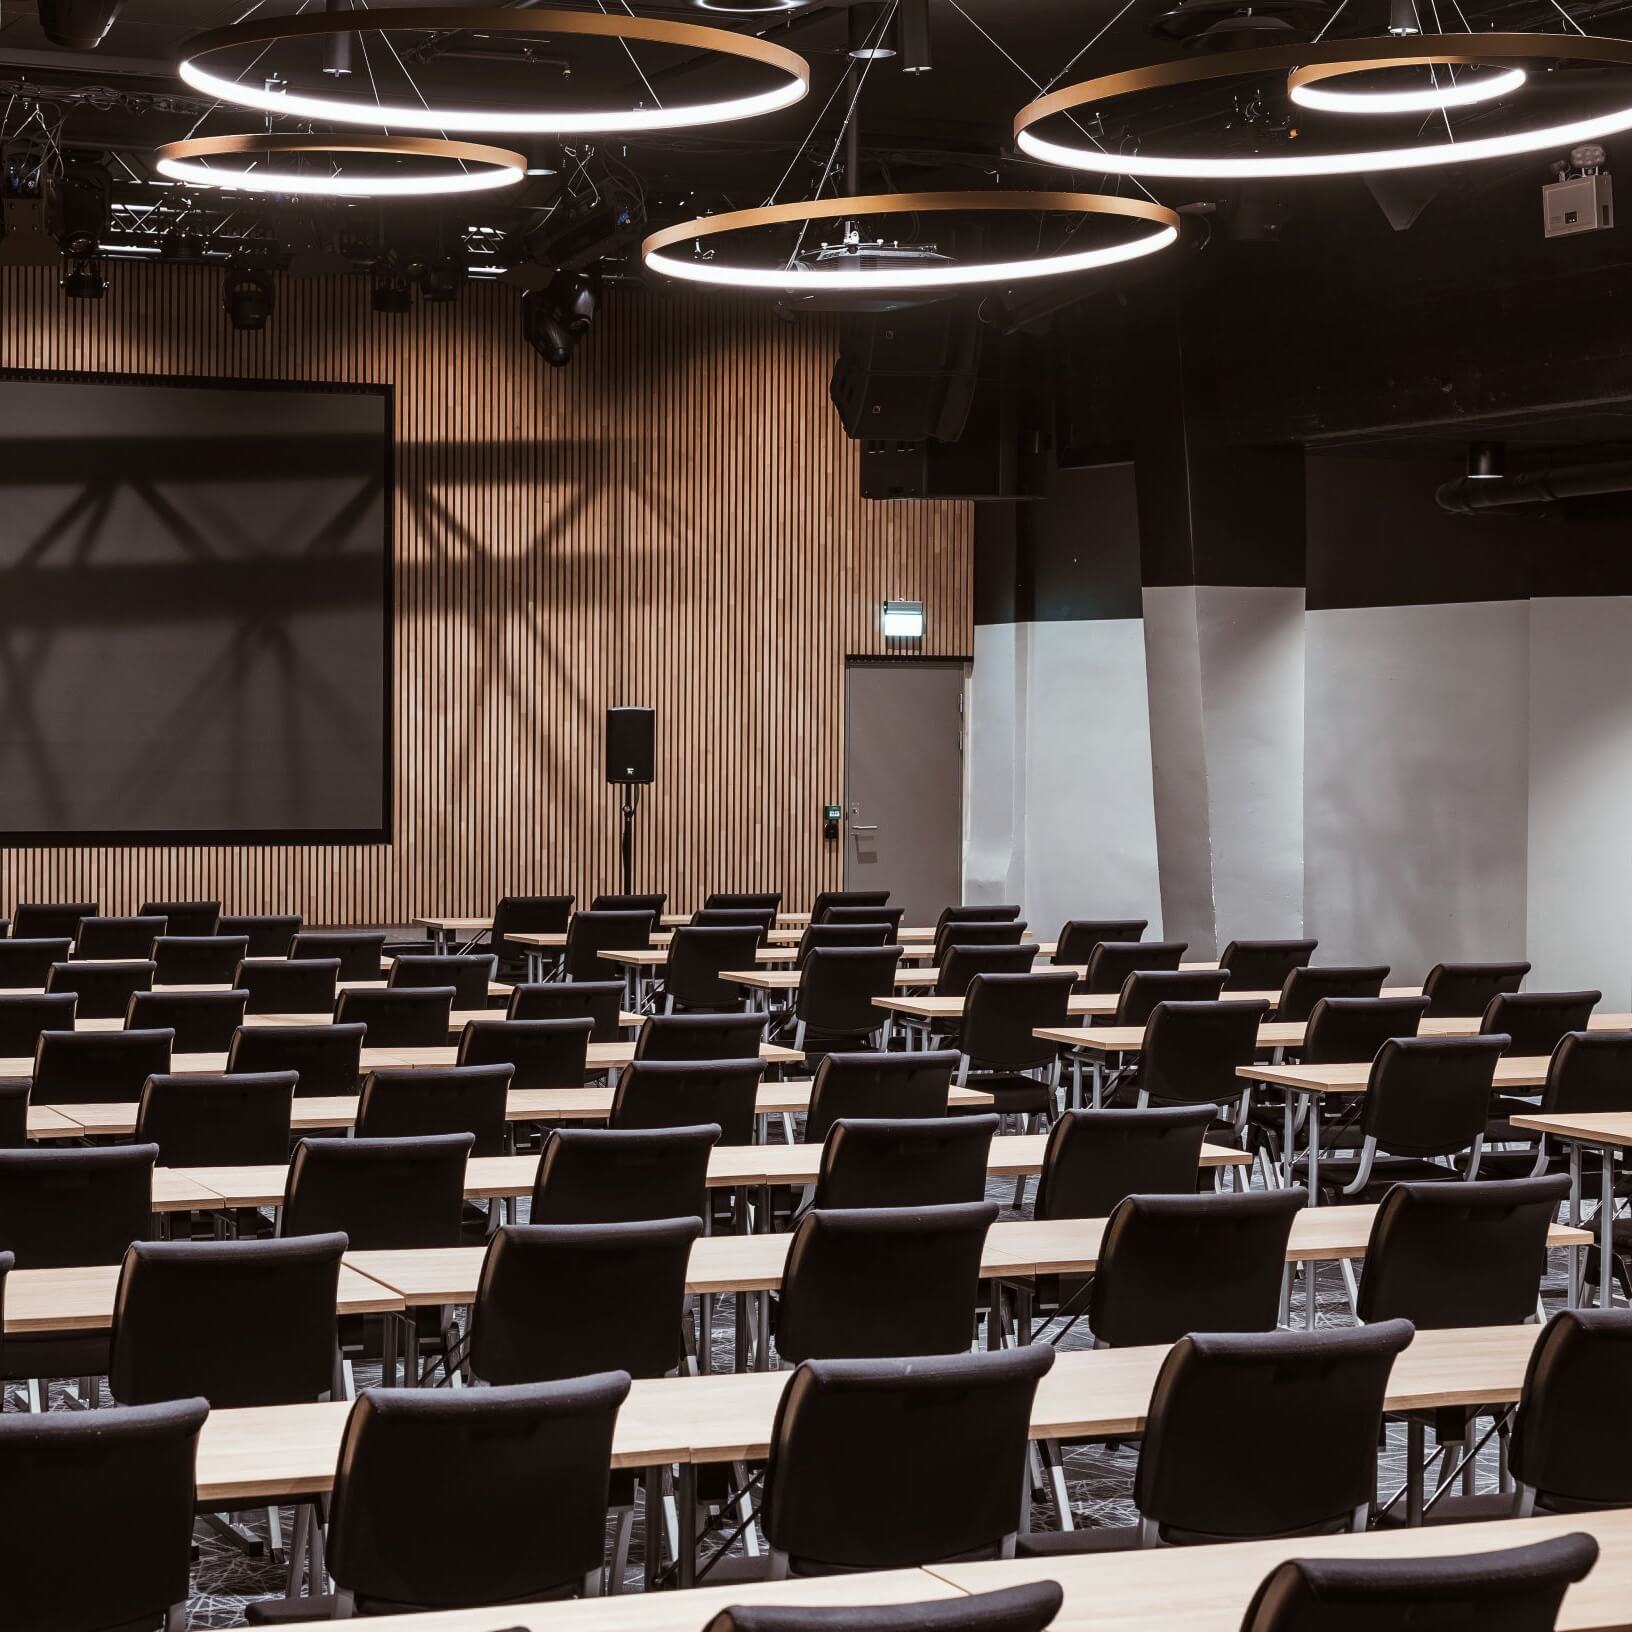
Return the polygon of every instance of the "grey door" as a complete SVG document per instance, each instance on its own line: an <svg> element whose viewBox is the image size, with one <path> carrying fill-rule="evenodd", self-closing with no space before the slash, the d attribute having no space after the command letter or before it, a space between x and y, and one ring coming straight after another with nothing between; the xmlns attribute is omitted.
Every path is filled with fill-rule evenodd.
<svg viewBox="0 0 1632 1632"><path fill-rule="evenodd" d="M960 901L962 869L962 759L965 665L961 662L852 660L847 667L846 722L845 888L890 890L891 904L905 908L904 925L933 924L944 906Z"/></svg>

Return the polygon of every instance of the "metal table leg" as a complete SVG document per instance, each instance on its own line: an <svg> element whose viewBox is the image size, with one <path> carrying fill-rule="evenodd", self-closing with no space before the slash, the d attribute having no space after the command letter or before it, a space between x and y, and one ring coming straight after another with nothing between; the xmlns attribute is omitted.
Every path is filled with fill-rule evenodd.
<svg viewBox="0 0 1632 1632"><path fill-rule="evenodd" d="M1606 1145L1601 1152L1599 1239L1599 1306L1608 1309L1613 1303L1613 1236L1614 1172L1613 1149Z"/></svg>

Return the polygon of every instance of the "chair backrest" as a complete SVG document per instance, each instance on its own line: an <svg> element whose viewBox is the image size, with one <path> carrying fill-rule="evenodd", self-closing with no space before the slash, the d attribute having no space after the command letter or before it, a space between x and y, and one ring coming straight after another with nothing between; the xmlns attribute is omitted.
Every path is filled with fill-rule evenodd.
<svg viewBox="0 0 1632 1632"><path fill-rule="evenodd" d="M663 974L665 995L679 1008L735 1009L741 1006L742 988L721 978L721 970L755 970L755 957L762 933L753 926L684 926L674 930Z"/></svg>
<svg viewBox="0 0 1632 1632"><path fill-rule="evenodd" d="M954 920L942 925L935 936L933 957L937 965L943 963L950 947L1002 946L1020 945L1025 939L1028 926L1024 919L1008 920Z"/></svg>
<svg viewBox="0 0 1632 1632"><path fill-rule="evenodd" d="M1055 1622L1063 1601L1063 1589L1055 1581L1042 1581L994 1591L918 1603L843 1607L787 1606L770 1603L735 1604L719 1611L704 1627L703 1632L1037 1632L1041 1632Z"/></svg>
<svg viewBox="0 0 1632 1632"><path fill-rule="evenodd" d="M227 1071L255 1073L295 1071L298 1075L297 1097L356 1095L361 1071L360 1056L366 1029L362 1024L335 1025L242 1027L234 1036L228 1054Z"/></svg>
<svg viewBox="0 0 1632 1632"><path fill-rule="evenodd" d="M706 1015L655 1015L645 1018L636 1039L634 1058L642 1060L701 1060L758 1059L765 1026L765 1016L752 1014Z"/></svg>
<svg viewBox="0 0 1632 1632"><path fill-rule="evenodd" d="M893 942L895 937L890 925L880 922L861 924L830 924L813 922L806 927L796 948L795 967L802 970L811 952L820 948L841 947L882 947Z"/></svg>
<svg viewBox="0 0 1632 1632"><path fill-rule="evenodd" d="M1362 1106L1360 1129L1386 1154L1426 1158L1453 1155L1470 1149L1484 1134L1496 1061L1507 1048L1506 1036L1483 1035L1472 1037L1418 1037L1389 1039L1375 1056Z"/></svg>
<svg viewBox="0 0 1632 1632"><path fill-rule="evenodd" d="M1307 1064L1369 1062L1391 1037L1415 1037L1429 1001L1421 997L1357 997L1319 997L1307 1019L1301 1058Z"/></svg>
<svg viewBox="0 0 1632 1632"><path fill-rule="evenodd" d="M976 974L1027 973L1032 971L1039 949L1036 942L1021 942L1016 944L962 945L952 942L941 949L937 978L933 993L944 996L964 996Z"/></svg>
<svg viewBox="0 0 1632 1632"><path fill-rule="evenodd" d="M949 1117L839 1119L826 1133L813 1201L816 1209L919 1208L974 1202L984 1198L990 1148L1000 1120L995 1114Z"/></svg>
<svg viewBox="0 0 1632 1632"><path fill-rule="evenodd" d="M1149 1016L1140 1063L1139 1089L1153 1103L1227 1103L1239 1099L1248 1084L1236 1074L1238 1067L1250 1064L1257 1054L1257 1032L1269 1009L1263 1000L1160 1002Z"/></svg>
<svg viewBox="0 0 1632 1632"><path fill-rule="evenodd" d="M1243 1618L1240 1632L1376 1632L1383 1627L1408 1627L1417 1632L1552 1632L1568 1585L1585 1578L1598 1557L1598 1543L1591 1536L1575 1532L1517 1548L1424 1558L1343 1557L1291 1559L1279 1564L1260 1585Z"/></svg>
<svg viewBox="0 0 1632 1632"><path fill-rule="evenodd" d="M681 1217L708 1217L707 1176L710 1153L721 1135L718 1125L711 1124L692 1128L653 1130L620 1130L597 1128L553 1128L545 1135L533 1191L530 1218L533 1223L595 1224Z"/></svg>
<svg viewBox="0 0 1632 1632"><path fill-rule="evenodd" d="M1089 1322L1096 1339L1113 1348L1172 1342L1192 1331L1263 1332L1276 1326L1286 1247L1294 1217L1306 1201L1303 1189L1280 1190L1156 1196L1128 1195L1109 1214L1092 1287Z"/></svg>
<svg viewBox="0 0 1632 1632"><path fill-rule="evenodd" d="M287 955L293 960L338 958L340 965L340 978L344 980L377 980L382 978L383 953L386 937L383 932L347 931L303 931L294 936Z"/></svg>
<svg viewBox="0 0 1632 1632"><path fill-rule="evenodd" d="M389 988L415 988L452 986L455 992L454 1007L461 1009L482 1009L487 1007L490 986L496 975L498 957L491 953L437 955L405 954L394 958L388 980Z"/></svg>
<svg viewBox="0 0 1632 1632"><path fill-rule="evenodd" d="M828 909L822 922L836 925L885 923L894 931L898 929L904 913L904 908L879 905L851 905L837 904Z"/></svg>
<svg viewBox="0 0 1632 1632"><path fill-rule="evenodd" d="M1020 919L1023 910L1019 904L957 904L944 907L936 922L937 934L947 923L956 921L993 922Z"/></svg>
<svg viewBox="0 0 1632 1632"><path fill-rule="evenodd" d="M1165 1540L1241 1540L1349 1528L1375 1497L1377 1449L1388 1381L1395 1358L1413 1339L1411 1323L1397 1319L1374 1325L1307 1332L1269 1331L1249 1334L1193 1333L1178 1340L1163 1361L1152 1394L1133 1492L1140 1512ZM1274 1467L1250 1453L1264 1422L1272 1420L1292 1444L1317 1453L1287 1459Z"/></svg>
<svg viewBox="0 0 1632 1632"><path fill-rule="evenodd" d="M967 990L960 1037L961 1051L976 1069L1027 1070L1051 1064L1057 1054L1057 1045L1035 1037L1036 1029L1062 1027L1068 1024L1068 1005L1075 979L1068 970L1045 969L1025 974L977 974Z"/></svg>
<svg viewBox="0 0 1632 1632"><path fill-rule="evenodd" d="M365 1046L382 1047L447 1046L449 1038L451 1012L457 992L452 984L439 986L401 986L370 990L349 989L340 991L335 1018L339 1024L359 1023L365 1027Z"/></svg>
<svg viewBox="0 0 1632 1632"><path fill-rule="evenodd" d="M226 1051L244 1018L248 994L240 988L221 992L189 991L137 991L130 995L124 1021L128 1030L170 1029L173 1033L173 1050L178 1053Z"/></svg>
<svg viewBox="0 0 1632 1632"><path fill-rule="evenodd" d="M386 1139L303 1139L297 1144L289 1169L278 1233L286 1237L334 1232L346 1234L352 1250L446 1247L459 1244L466 1162L475 1140L467 1133Z"/></svg>
<svg viewBox="0 0 1632 1632"><path fill-rule="evenodd" d="M1138 1109L1067 1110L1054 1122L1047 1144L1034 1207L1036 1218L1104 1218L1128 1195L1194 1194L1205 1135L1214 1115L1209 1105Z"/></svg>
<svg viewBox="0 0 1632 1632"><path fill-rule="evenodd" d="M1295 969L1308 966L1319 943L1314 939L1292 939L1288 940L1231 940L1219 956L1220 967L1228 971L1229 983L1237 990L1279 990Z"/></svg>
<svg viewBox="0 0 1632 1632"><path fill-rule="evenodd" d="M226 936L222 935L188 936L167 933L154 939L151 953L155 966L155 984L176 986L197 985L232 985L240 962L248 956L249 940L247 936Z"/></svg>
<svg viewBox="0 0 1632 1632"><path fill-rule="evenodd" d="M29 1136L28 1119L31 1084L27 1079L0 1079L0 1149L16 1149L27 1145Z"/></svg>
<svg viewBox="0 0 1632 1632"><path fill-rule="evenodd" d="M1567 1175L1450 1184L1425 1182L1395 1184L1379 1204L1371 1229L1355 1311L1363 1322L1404 1317L1420 1329L1517 1324L1534 1315L1547 1256L1547 1230L1570 1189Z"/></svg>
<svg viewBox="0 0 1632 1632"><path fill-rule="evenodd" d="M167 1168L229 1166L280 1165L288 1159L292 1100L298 1080L294 1071L259 1074L154 1074L146 1080L135 1115L136 1142L153 1144L160 1150L160 1163Z"/></svg>
<svg viewBox="0 0 1632 1632"><path fill-rule="evenodd" d="M1565 1036L1553 1050L1542 1097L1542 1112L1550 1114L1632 1111L1632 1032L1578 1032Z"/></svg>
<svg viewBox="0 0 1632 1632"><path fill-rule="evenodd" d="M460 1038L457 1061L460 1066L508 1064L512 1069L512 1088L522 1090L582 1087L587 1074L587 1051L594 1025L587 1017L552 1020L484 1020L467 1022Z"/></svg>
<svg viewBox="0 0 1632 1632"><path fill-rule="evenodd" d="M1508 1052L1518 1057L1548 1056L1568 1033L1586 1031L1594 1008L1603 996L1597 989L1565 992L1506 992L1492 997L1484 1011L1479 1030L1488 1034L1506 1034L1510 1040Z"/></svg>
<svg viewBox="0 0 1632 1632"><path fill-rule="evenodd" d="M920 1052L830 1052L821 1059L812 1080L803 1136L806 1143L821 1143L836 1120L881 1117L896 1119L945 1116L951 1080L960 1060L955 1050Z"/></svg>
<svg viewBox="0 0 1632 1632"><path fill-rule="evenodd" d="M674 1370L680 1359L680 1338L691 1249L704 1227L697 1216L621 1223L501 1226L488 1243L471 1319L471 1367L480 1380L499 1385L572 1377L618 1369L638 1378L658 1378ZM578 1311L570 1321L560 1318L563 1309Z"/></svg>
<svg viewBox="0 0 1632 1632"><path fill-rule="evenodd" d="M10 936L15 939L73 939L82 920L97 915L98 905L95 901L72 903L19 902L13 911Z"/></svg>
<svg viewBox="0 0 1632 1632"><path fill-rule="evenodd" d="M568 894L551 895L507 896L500 899L494 911L490 941L495 954L504 962L511 965L524 963L529 949L524 944L508 940L509 935L522 933L559 934L567 931L576 897Z"/></svg>
<svg viewBox="0 0 1632 1632"><path fill-rule="evenodd" d="M44 1413L6 1412L0 1419L0 1488L27 1496L7 1503L5 1594L8 1627L70 1632L109 1628L149 1630L167 1624L167 1615L189 1598L195 1502L196 1440L210 1409L204 1399L184 1399L143 1407ZM84 1525L99 1537L94 1565L87 1564Z"/></svg>
<svg viewBox="0 0 1632 1632"><path fill-rule="evenodd" d="M53 965L68 961L72 946L71 939L63 938L0 939L0 989L29 991L44 989Z"/></svg>
<svg viewBox="0 0 1632 1632"><path fill-rule="evenodd" d="M49 992L72 991L80 997L76 1012L79 1020L123 1018L132 992L151 990L156 965L146 959L103 963L69 962L55 963L50 966L45 989Z"/></svg>
<svg viewBox="0 0 1632 1632"><path fill-rule="evenodd" d="M767 1543L803 1570L911 1568L946 1559L999 1554L1016 1529L1027 1470L1029 1425L1037 1384L1053 1365L1054 1349L1040 1342L1004 1350L929 1357L806 1361L798 1366L780 1396L771 1434L761 1513ZM870 1467L881 1446L891 1447L891 1479L857 1478L857 1470Z"/></svg>
<svg viewBox="0 0 1632 1632"><path fill-rule="evenodd" d="M1083 983L1089 993L1119 993L1129 974L1138 970L1177 971L1188 947L1188 942L1124 942L1102 941L1093 947L1086 961ZM1068 961L1056 954L1056 962Z"/></svg>
<svg viewBox="0 0 1632 1632"><path fill-rule="evenodd" d="M354 1131L356 1138L395 1138L465 1132L474 1136L473 1156L490 1156L504 1154L508 1096L513 1074L509 1064L433 1068L375 1068L364 1081Z"/></svg>
<svg viewBox="0 0 1632 1632"><path fill-rule="evenodd" d="M233 985L248 992L247 1014L334 1014L341 965L338 959L312 959L295 962L277 958L264 960L250 959L240 962L233 978Z"/></svg>
<svg viewBox="0 0 1632 1632"><path fill-rule="evenodd" d="M642 1129L685 1127L714 1123L721 1128L721 1143L740 1146L754 1142L757 1094L765 1070L764 1062L756 1057L697 1061L638 1059L624 1065L618 1078L609 1120L611 1128Z"/></svg>
<svg viewBox="0 0 1632 1632"><path fill-rule="evenodd" d="M300 914L223 914L217 925L217 934L224 936L246 936L249 942L248 956L255 958L287 958L295 936L301 931L303 920Z"/></svg>
<svg viewBox="0 0 1632 1632"><path fill-rule="evenodd" d="M810 920L813 924L825 923L832 908L854 906L881 907L888 905L889 891L857 890L819 891L812 904Z"/></svg>
<svg viewBox="0 0 1632 1632"><path fill-rule="evenodd" d="M1518 991L1531 966L1527 961L1439 964L1430 970L1423 983L1423 995L1430 999L1430 1013L1435 1017L1480 1017L1492 998L1500 993Z"/></svg>
<svg viewBox="0 0 1632 1632"><path fill-rule="evenodd" d="M512 1020L546 1020L590 1018L593 1023L591 1042L611 1042L619 1040L622 1030L620 1022L626 990L623 980L603 981L558 981L517 984L512 989L505 1017Z"/></svg>
<svg viewBox="0 0 1632 1632"><path fill-rule="evenodd" d="M457 1390L375 1388L364 1391L352 1409L338 1455L326 1560L335 1582L366 1609L474 1607L547 1597L599 1573L603 1562L613 1432L631 1378L620 1372L512 1387ZM485 1500L474 1502L426 1502L425 1491L483 1491Z"/></svg>
<svg viewBox="0 0 1632 1632"><path fill-rule="evenodd" d="M1059 933L1052 962L1086 967L1095 948L1104 942L1135 943L1140 941L1148 925L1146 919L1117 919L1113 920L1073 920L1065 922Z"/></svg>
<svg viewBox="0 0 1632 1632"><path fill-rule="evenodd" d="M592 901L591 910L595 912L632 912L649 914L654 920L663 914L668 899L665 893L637 893L609 893L596 896Z"/></svg>
<svg viewBox="0 0 1632 1632"><path fill-rule="evenodd" d="M142 904L140 911L142 917L163 917L166 921L165 935L180 937L213 937L217 936L222 904L218 901L196 901L149 901Z"/></svg>
<svg viewBox="0 0 1632 1632"><path fill-rule="evenodd" d="M1516 1478L1535 1492L1538 1508L1560 1510L1632 1506L1632 1309L1573 1309L1554 1314L1530 1354L1523 1391L1513 1424L1509 1466Z"/></svg>
<svg viewBox="0 0 1632 1632"><path fill-rule="evenodd" d="M154 940L168 932L165 917L143 916L98 916L82 918L76 928L74 955L77 959L145 960L150 957Z"/></svg>
<svg viewBox="0 0 1632 1632"><path fill-rule="evenodd" d="M124 1257L114 1304L108 1381L115 1400L127 1406L201 1395L216 1409L314 1402L332 1389L337 1361L337 1287L347 1236L332 1232L282 1240L133 1242Z"/></svg>
<svg viewBox="0 0 1632 1632"><path fill-rule="evenodd" d="M1276 1019L1292 1022L1307 1021L1320 999L1378 999L1390 971L1388 965L1323 965L1294 968L1280 985L1280 997L1276 1007Z"/></svg>
<svg viewBox="0 0 1632 1632"><path fill-rule="evenodd" d="M762 892L710 892L705 899L704 910L739 908L770 910L774 915L780 908L782 896L780 891Z"/></svg>
<svg viewBox="0 0 1632 1632"><path fill-rule="evenodd" d="M1173 1001L1217 1001L1231 975L1228 970L1138 970L1129 974L1120 991L1116 1010L1110 1023L1117 1026L1144 1025L1158 1003Z"/></svg>
<svg viewBox="0 0 1632 1632"><path fill-rule="evenodd" d="M728 907L705 908L695 911L690 921L691 927L719 927L752 928L756 935L756 948L765 941L776 920L774 908Z"/></svg>
<svg viewBox="0 0 1632 1632"><path fill-rule="evenodd" d="M152 1172L159 1153L156 1145L130 1145L86 1148L0 1150L0 1237L21 1269L51 1268L120 1263L130 1242L145 1238L150 1231Z"/></svg>
<svg viewBox="0 0 1632 1632"><path fill-rule="evenodd" d="M623 977L623 967L599 956L601 952L611 950L634 950L648 947L657 915L650 911L592 911L574 913L569 923L563 961L566 979L604 981Z"/></svg>
<svg viewBox="0 0 1632 1632"><path fill-rule="evenodd" d="M71 992L47 993L19 992L0 992L0 1057L34 1056L39 1035L46 1030L73 1032L78 994Z"/></svg>
<svg viewBox="0 0 1632 1632"><path fill-rule="evenodd" d="M45 1104L136 1102L149 1075L169 1071L173 1047L173 1032L163 1029L114 1032L42 1032L36 1045L33 1081L35 1102Z"/></svg>

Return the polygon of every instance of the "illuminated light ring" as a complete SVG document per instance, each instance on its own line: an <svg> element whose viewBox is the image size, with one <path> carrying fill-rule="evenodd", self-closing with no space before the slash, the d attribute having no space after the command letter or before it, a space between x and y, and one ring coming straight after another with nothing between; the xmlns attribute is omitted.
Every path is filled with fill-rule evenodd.
<svg viewBox="0 0 1632 1632"><path fill-rule="evenodd" d="M1292 71L1309 66L1341 62L1351 68L1387 66L1440 53L1475 62L1527 59L1553 62L1584 61L1632 67L1632 41L1589 36L1490 33L1367 39L1361 57L1354 42L1266 48L1168 62L1082 81L1035 99L1016 114L1013 131L1018 146L1031 156L1078 171L1158 178L1213 180L1298 178L1426 168L1570 147L1632 130L1632 104L1599 116L1521 132L1419 146L1348 153L1226 157L1111 152L1090 146L1070 146L1038 136L1032 128L1043 120L1141 92L1185 87L1229 77Z"/></svg>
<svg viewBox="0 0 1632 1632"><path fill-rule="evenodd" d="M189 86L224 103L269 114L400 130L476 134L615 135L678 129L743 120L791 106L809 93L810 65L796 53L753 36L711 26L618 15L535 9L415 7L318 13L247 22L203 33L191 40L177 72ZM714 102L647 109L512 112L380 103L271 90L210 72L198 60L230 48L363 32L400 32L429 30L473 30L496 33L592 36L630 42L659 44L743 59L778 70L786 79L770 90Z"/></svg>
<svg viewBox="0 0 1632 1632"><path fill-rule="evenodd" d="M1057 191L1001 192L966 192L881 194L831 198L728 212L680 223L651 234L641 245L645 265L667 276L711 286L799 293L883 291L903 292L1024 281L1119 264L1158 252L1178 240L1180 220L1175 211L1143 199ZM1125 244L1003 262L877 270L747 266L669 256L662 252L675 243L772 225L909 213L946 213L961 211L1053 212L1120 217L1152 223L1155 229Z"/></svg>
<svg viewBox="0 0 1632 1632"><path fill-rule="evenodd" d="M1472 106L1495 100L1520 88L1529 77L1523 67L1512 67L1490 75L1411 90L1344 91L1321 85L1325 81L1377 69L1412 66L1439 67L1478 66L1472 58L1447 54L1403 59L1391 62L1372 61L1323 65L1307 65L1288 74L1288 95L1293 104L1316 111L1366 115L1429 112Z"/></svg>
<svg viewBox="0 0 1632 1632"><path fill-rule="evenodd" d="M527 160L521 153L486 145L413 137L331 135L311 136L261 133L189 139L168 144L156 150L157 169L164 175L191 184L236 191L361 198L425 197L486 191L513 185L525 178ZM451 168L445 173L426 176L296 175L286 171L217 168L206 162L212 157L283 154L367 154L445 159ZM467 172L459 165L477 164L483 168Z"/></svg>

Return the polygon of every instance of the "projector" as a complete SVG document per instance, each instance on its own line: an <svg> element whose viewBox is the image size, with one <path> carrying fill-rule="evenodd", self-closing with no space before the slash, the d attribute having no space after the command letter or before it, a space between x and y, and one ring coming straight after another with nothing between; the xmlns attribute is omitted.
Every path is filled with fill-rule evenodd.
<svg viewBox="0 0 1632 1632"><path fill-rule="evenodd" d="M1551 238L1610 228L1614 225L1612 177L1600 168L1605 159L1602 147L1588 146L1573 150L1568 163L1555 166L1559 179L1543 186L1544 236Z"/></svg>

